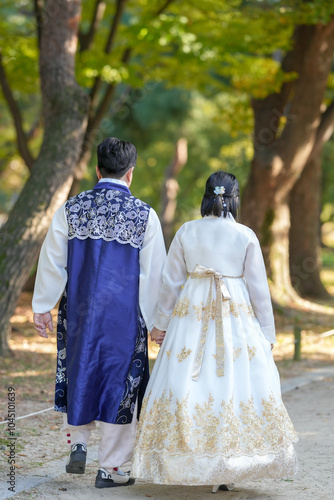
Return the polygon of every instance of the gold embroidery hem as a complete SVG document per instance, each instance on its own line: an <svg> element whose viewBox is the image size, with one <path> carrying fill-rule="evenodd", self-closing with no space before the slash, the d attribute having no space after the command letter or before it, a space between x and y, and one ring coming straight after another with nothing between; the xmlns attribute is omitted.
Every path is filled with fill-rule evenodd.
<svg viewBox="0 0 334 500"><path fill-rule="evenodd" d="M286 448L298 440L295 430L281 399L276 399L272 393L265 399L258 401L256 410L253 396L235 406L233 397L226 401L222 400L218 407L211 393L202 404L196 402L193 409L189 412L189 394L181 400L175 399L171 390L167 395L164 390L160 397L154 399L152 406L148 410L148 404L151 394L144 398L141 417L138 427L137 442L137 450L144 454L154 451L165 451L169 454L188 454L196 456L248 456L274 454Z"/></svg>

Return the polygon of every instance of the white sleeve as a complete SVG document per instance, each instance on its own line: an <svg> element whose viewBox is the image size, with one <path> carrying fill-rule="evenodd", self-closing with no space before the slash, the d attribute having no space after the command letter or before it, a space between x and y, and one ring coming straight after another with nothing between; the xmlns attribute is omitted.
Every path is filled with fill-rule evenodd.
<svg viewBox="0 0 334 500"><path fill-rule="evenodd" d="M182 243L181 239L185 226L182 226L176 234L171 244L163 272L163 284L160 291L158 299L158 305L155 323L154 323L157 328L163 331L167 329L173 310L175 304L183 286L187 278L187 271Z"/></svg>
<svg viewBox="0 0 334 500"><path fill-rule="evenodd" d="M66 269L67 263L68 241L68 230L67 221L65 213L65 203L56 212L51 223L49 230L42 246L39 259L36 278L32 303L32 310L36 313L42 313L49 312L57 303L64 290L67 280L67 273Z"/></svg>
<svg viewBox="0 0 334 500"><path fill-rule="evenodd" d="M140 267L139 286L139 304L146 326L150 332L154 325L154 320L156 309L158 293L162 283L162 272L166 257L166 250L160 222L156 213L151 207L150 211L145 234L143 244L139 254Z"/></svg>
<svg viewBox="0 0 334 500"><path fill-rule="evenodd" d="M265 266L261 249L259 242L255 234L253 233L252 238L247 248L244 269L244 275L250 298L250 299L255 315L259 322L262 331L267 340L271 343L275 343L276 341L274 318L270 293L267 278Z"/></svg>

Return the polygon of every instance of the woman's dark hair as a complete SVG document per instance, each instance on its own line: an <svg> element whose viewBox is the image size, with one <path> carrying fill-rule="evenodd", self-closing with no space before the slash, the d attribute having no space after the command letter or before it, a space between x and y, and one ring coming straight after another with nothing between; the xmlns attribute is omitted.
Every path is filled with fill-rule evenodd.
<svg viewBox="0 0 334 500"><path fill-rule="evenodd" d="M209 176L207 181L204 195L202 200L201 209L201 213L202 217L212 215L219 217L223 214L225 218L229 211L236 219L238 210L239 188L238 181L234 175L223 171L218 171ZM220 194L216 194L214 190L219 191L218 188L222 188Z"/></svg>
<svg viewBox="0 0 334 500"><path fill-rule="evenodd" d="M110 176L114 178L121 178L131 167L135 167L137 159L137 152L135 146L129 142L123 141L113 137L109 137L99 144L97 148L98 167L103 177Z"/></svg>

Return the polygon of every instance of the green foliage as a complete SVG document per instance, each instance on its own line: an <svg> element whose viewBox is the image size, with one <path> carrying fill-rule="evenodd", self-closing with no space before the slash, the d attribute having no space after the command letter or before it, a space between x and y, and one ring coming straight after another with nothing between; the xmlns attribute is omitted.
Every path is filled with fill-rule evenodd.
<svg viewBox="0 0 334 500"><path fill-rule="evenodd" d="M153 83L137 102L136 97L130 98L113 118L113 126L111 134L132 142L138 147L138 160L132 187L133 193L148 202L159 212L161 208L161 196L166 168L174 157L176 141L183 136L188 139L188 162L178 177L179 187L175 229L190 217L198 217L200 205L206 180L211 173L219 169L228 170L236 175L242 188L246 184L252 151L251 138L248 133L231 133L231 122L234 128L237 118L232 121L222 119L222 110L229 104L229 95L221 94L208 98L197 92L193 92L178 88L168 89L165 85ZM94 153L87 178L81 187L88 190L95 182L95 171L96 157Z"/></svg>
<svg viewBox="0 0 334 500"><path fill-rule="evenodd" d="M0 8L0 44L3 61L8 79L15 91L17 97L25 98L25 102L29 101L28 95L39 93L38 45L37 44L34 17L32 9L33 3L27 0L2 0Z"/></svg>
<svg viewBox="0 0 334 500"><path fill-rule="evenodd" d="M77 76L80 84L91 87L94 77L100 74L105 82L126 83L137 86L148 80L165 81L172 85L204 91L210 86L221 89L224 85L228 88L246 92L260 97L279 89L283 81L296 77L282 74L278 60L271 55L289 49L295 20L294 11L280 8L276 2L270 9L265 9L261 2L227 2L223 0L202 0L173 2L165 13L157 15L161 2L148 2L143 0L129 3L111 54L104 53L105 43L114 13L115 4L108 4L103 21L95 38L94 46L91 50L78 54L77 63ZM83 28L87 29L93 2L84 2ZM124 50L129 47L133 52L130 65L125 66L121 61Z"/></svg>
<svg viewBox="0 0 334 500"><path fill-rule="evenodd" d="M332 0L182 0L172 2L164 12L158 13L165 2L161 0L128 0L111 50L106 54L106 43L115 14L116 2L106 2L106 9L90 49L76 52L76 74L78 82L89 92L97 76L102 79L101 96L108 83L116 85L115 98L100 127L100 135L118 135L135 143L140 152L134 187L137 193L158 207L165 168L172 159L176 142L179 137L187 137L189 146L189 159L179 178L180 187L178 213L180 221L199 207L204 181L212 171L222 168L236 173L243 187L246 181L252 155L251 136L253 121L250 105L250 97L263 98L268 94L279 90L283 82L296 78L296 74L282 72L280 61L284 53L291 48L293 30L297 23L327 23L334 12L334 5ZM2 0L0 8L0 44L4 67L15 98L22 112L24 129L29 132L41 114L41 102L38 67L38 47L32 0ZM8 209L12 190L17 191L23 182L25 170L21 161L20 174L16 176L11 171L11 165L18 160L15 141L15 132L5 102L0 92L0 171L7 171L7 180L1 179L6 188L0 196L0 210ZM82 16L80 28L83 33L89 31L95 0L83 0ZM324 203L330 203L334 183L330 169L325 166ZM37 157L42 137L42 125L37 125L37 132L29 142L32 153ZM334 99L334 79L332 74L328 81L327 101ZM125 49L131 49L131 58L127 64L122 61ZM88 175L83 185L88 186L94 180ZM327 152L329 164L334 152L329 148ZM96 163L93 157L91 167Z"/></svg>

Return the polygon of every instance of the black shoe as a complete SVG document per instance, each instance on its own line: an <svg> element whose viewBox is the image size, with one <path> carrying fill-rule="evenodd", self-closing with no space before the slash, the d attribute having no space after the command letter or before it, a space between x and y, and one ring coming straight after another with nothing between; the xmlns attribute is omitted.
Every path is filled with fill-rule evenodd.
<svg viewBox="0 0 334 500"><path fill-rule="evenodd" d="M71 446L71 451L68 463L66 465L66 473L81 474L85 473L85 468L87 452L87 448L85 444L81 443L76 443Z"/></svg>
<svg viewBox="0 0 334 500"><path fill-rule="evenodd" d="M231 484L214 485L212 491L212 493L217 493L218 490L229 491L233 491L235 485L233 484L235 483L229 483Z"/></svg>
<svg viewBox="0 0 334 500"><path fill-rule="evenodd" d="M135 484L135 479L126 474L122 475L116 473L112 474L108 472L105 468L99 468L96 478L95 485L96 488L107 488L112 487L127 486Z"/></svg>

